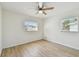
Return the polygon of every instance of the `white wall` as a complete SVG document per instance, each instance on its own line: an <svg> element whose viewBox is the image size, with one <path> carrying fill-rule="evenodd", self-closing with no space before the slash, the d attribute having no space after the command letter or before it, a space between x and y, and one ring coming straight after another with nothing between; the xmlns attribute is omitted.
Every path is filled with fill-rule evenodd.
<svg viewBox="0 0 79 59"><path fill-rule="evenodd" d="M48 40L52 42L55 42L66 46L71 47L75 49L78 49L79 51L79 31L78 33L66 32L61 32L61 26L60 28L61 23L60 25L62 19L67 16L78 16L79 18L79 9L74 9L67 11L58 15L57 13L57 15L46 18L44 29L44 31L45 35L44 35L47 39Z"/></svg>
<svg viewBox="0 0 79 59"><path fill-rule="evenodd" d="M0 53L1 55L2 45L1 47L2 43L1 40L2 42L2 10L0 5Z"/></svg>
<svg viewBox="0 0 79 59"><path fill-rule="evenodd" d="M18 13L13 12L5 10L3 10L3 24L2 22L3 28L3 45L2 43L3 47L4 48L11 47L17 45L22 44L36 40L42 39L43 35L43 31L42 33L43 29L43 23L41 18L37 18L26 15L22 15ZM37 21L39 24L39 31L35 32L28 32L24 30L23 23L25 20L32 20L32 19Z"/></svg>

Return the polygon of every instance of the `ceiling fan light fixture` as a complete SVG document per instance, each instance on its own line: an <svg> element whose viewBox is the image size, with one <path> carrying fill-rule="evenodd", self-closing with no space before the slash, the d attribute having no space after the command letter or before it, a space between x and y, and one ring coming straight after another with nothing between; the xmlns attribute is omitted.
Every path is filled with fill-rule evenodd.
<svg viewBox="0 0 79 59"><path fill-rule="evenodd" d="M42 14L43 13L40 9L39 13Z"/></svg>
<svg viewBox="0 0 79 59"><path fill-rule="evenodd" d="M45 7L45 3L43 2L39 2L38 5L37 9L39 14L42 14L47 15L47 13L45 11L54 9L54 7Z"/></svg>

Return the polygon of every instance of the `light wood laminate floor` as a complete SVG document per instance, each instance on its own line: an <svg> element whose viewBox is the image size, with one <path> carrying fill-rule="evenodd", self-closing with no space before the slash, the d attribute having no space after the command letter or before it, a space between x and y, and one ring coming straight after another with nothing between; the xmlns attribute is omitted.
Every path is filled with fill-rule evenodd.
<svg viewBox="0 0 79 59"><path fill-rule="evenodd" d="M27 44L28 43L20 45L8 48L2 50L2 55L0 56L5 57L79 57L79 51L65 46L55 43L52 43L48 41L44 40L37 40L39 41L35 41Z"/></svg>

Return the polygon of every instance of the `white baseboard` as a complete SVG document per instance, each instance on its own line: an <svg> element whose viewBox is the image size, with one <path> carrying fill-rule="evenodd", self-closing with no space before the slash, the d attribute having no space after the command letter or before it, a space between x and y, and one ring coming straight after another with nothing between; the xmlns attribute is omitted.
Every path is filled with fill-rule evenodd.
<svg viewBox="0 0 79 59"><path fill-rule="evenodd" d="M40 40L42 39L32 39L34 40L24 41L26 42L21 42L14 44L4 47L3 48L3 49L12 47L24 44L32 42L33 41Z"/></svg>
<svg viewBox="0 0 79 59"><path fill-rule="evenodd" d="M63 43L53 41L46 39L47 40L50 42L56 43L67 47L77 50L79 50L79 48L74 47L66 44L61 44Z"/></svg>

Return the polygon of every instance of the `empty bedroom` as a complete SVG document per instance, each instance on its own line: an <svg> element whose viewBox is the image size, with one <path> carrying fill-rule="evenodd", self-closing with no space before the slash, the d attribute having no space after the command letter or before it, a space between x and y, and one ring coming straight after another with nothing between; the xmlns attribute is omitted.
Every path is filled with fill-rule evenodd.
<svg viewBox="0 0 79 59"><path fill-rule="evenodd" d="M0 2L0 57L79 57L79 2Z"/></svg>

